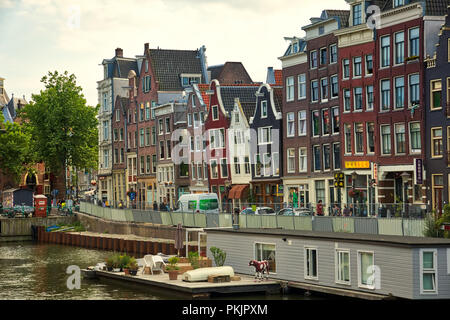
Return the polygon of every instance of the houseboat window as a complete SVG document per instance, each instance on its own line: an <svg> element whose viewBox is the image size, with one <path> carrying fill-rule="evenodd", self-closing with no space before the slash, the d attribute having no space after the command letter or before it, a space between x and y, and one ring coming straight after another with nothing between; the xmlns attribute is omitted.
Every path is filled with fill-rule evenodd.
<svg viewBox="0 0 450 320"><path fill-rule="evenodd" d="M360 252L358 253L359 263L359 286L361 287L365 287L371 289L375 288L374 287L374 271L375 273L374 266L374 254L371 252Z"/></svg>
<svg viewBox="0 0 450 320"><path fill-rule="evenodd" d="M437 293L437 250L421 250L421 293Z"/></svg>
<svg viewBox="0 0 450 320"><path fill-rule="evenodd" d="M272 273L276 273L276 246L273 244L271 244L255 243L255 258L257 261L261 261L266 260L269 262L269 272Z"/></svg>
<svg viewBox="0 0 450 320"><path fill-rule="evenodd" d="M336 281L337 283L350 284L350 252L348 251L344 251L338 250L336 256Z"/></svg>
<svg viewBox="0 0 450 320"><path fill-rule="evenodd" d="M317 249L315 248L305 248L305 279L319 280L318 279L318 258Z"/></svg>

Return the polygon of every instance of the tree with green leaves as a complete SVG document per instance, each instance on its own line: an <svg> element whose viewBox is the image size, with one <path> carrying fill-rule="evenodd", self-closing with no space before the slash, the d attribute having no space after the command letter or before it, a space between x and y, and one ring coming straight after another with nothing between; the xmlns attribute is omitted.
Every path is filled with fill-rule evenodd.
<svg viewBox="0 0 450 320"><path fill-rule="evenodd" d="M2 113L0 111L0 171L7 175L10 175L17 182L18 182L22 174L29 170L28 166L34 164L34 155L32 151L32 137L27 127L18 123L12 123L8 122L4 123L4 118Z"/></svg>
<svg viewBox="0 0 450 320"><path fill-rule="evenodd" d="M70 166L78 168L96 168L98 156L98 131L97 126L98 122L96 116L98 107L87 106L81 87L76 85L76 76L65 71L62 75L55 70L42 78L41 82L46 86L39 94L32 94L32 101L20 112L20 116L25 120L34 140L34 149L38 157L54 175L58 175ZM64 173L64 185L66 185L66 178Z"/></svg>

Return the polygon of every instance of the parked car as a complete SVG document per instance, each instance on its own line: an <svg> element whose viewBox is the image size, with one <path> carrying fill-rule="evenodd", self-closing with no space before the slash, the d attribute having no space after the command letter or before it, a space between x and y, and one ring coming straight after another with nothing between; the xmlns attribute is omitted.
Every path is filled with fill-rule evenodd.
<svg viewBox="0 0 450 320"><path fill-rule="evenodd" d="M286 208L279 210L277 213L277 215L290 216L311 216L312 214L311 210L310 210L306 208Z"/></svg>
<svg viewBox="0 0 450 320"><path fill-rule="evenodd" d="M276 213L274 209L269 207L257 207L255 212L252 208L246 208L239 213L242 214L248 214L265 215L276 215Z"/></svg>

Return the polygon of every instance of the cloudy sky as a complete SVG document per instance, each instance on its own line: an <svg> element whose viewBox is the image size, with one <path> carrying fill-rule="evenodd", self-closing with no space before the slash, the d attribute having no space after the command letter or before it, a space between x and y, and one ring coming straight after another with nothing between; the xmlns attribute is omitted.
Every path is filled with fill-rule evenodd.
<svg viewBox="0 0 450 320"><path fill-rule="evenodd" d="M221 64L227 61L242 61L254 81L265 81L267 66L281 68L281 63L277 58L283 54L288 45L283 36L304 36L301 26L309 24L309 18L320 16L322 9L349 9L344 0L294 0L128 0L124 1L102 0L0 0L0 16L2 35L0 46L0 77L5 78L5 87L9 95L24 96L29 100L32 93L38 93L43 87L40 80L49 70L68 71L76 75L89 105L97 104L96 82L103 76L100 64L103 59L113 57L115 48L121 47L127 57L143 54L144 43L148 42L152 48L195 50L204 44L209 65Z"/></svg>

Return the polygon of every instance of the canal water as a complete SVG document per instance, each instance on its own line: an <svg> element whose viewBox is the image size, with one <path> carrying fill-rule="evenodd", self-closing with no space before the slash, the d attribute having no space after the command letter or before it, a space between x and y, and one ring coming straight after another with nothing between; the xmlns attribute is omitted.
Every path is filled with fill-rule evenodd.
<svg viewBox="0 0 450 320"><path fill-rule="evenodd" d="M0 300L25 300L29 299L38 300L42 299L55 300L160 300L187 299L187 296L179 296L167 291L150 290L146 287L138 285L127 285L114 281L82 279L80 289L68 290L67 285L67 280L69 276L66 272L68 266L75 265L82 269L105 260L110 253L106 251L94 250L67 246L48 244L38 244L31 242L16 242L12 243L0 243ZM306 297L300 293L291 293L287 295L264 295L247 295L212 297L211 299L267 300L315 300L319 297Z"/></svg>

